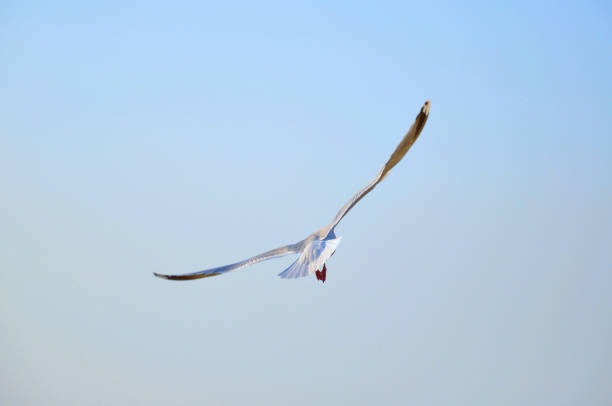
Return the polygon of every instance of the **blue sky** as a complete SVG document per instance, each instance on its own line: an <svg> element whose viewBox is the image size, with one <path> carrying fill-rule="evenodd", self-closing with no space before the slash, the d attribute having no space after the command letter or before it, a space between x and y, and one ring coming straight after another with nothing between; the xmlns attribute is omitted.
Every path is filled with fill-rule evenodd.
<svg viewBox="0 0 612 406"><path fill-rule="evenodd" d="M610 244L612 240L611 8L607 2L521 2L502 6L480 3L335 2L324 4L274 2L213 4L202 2L107 2L97 5L74 2L6 2L0 5L0 331L0 403L17 405L180 404L241 405L500 404L605 405L612 401L612 312ZM414 147L378 188L359 203L335 231L345 239L329 263L325 286L310 278L290 282L276 277L293 259L281 258L221 277L177 284L153 278L151 272L182 273L229 263L302 238L328 222L349 197L373 177L395 147L427 98L432 101L430 120Z"/></svg>

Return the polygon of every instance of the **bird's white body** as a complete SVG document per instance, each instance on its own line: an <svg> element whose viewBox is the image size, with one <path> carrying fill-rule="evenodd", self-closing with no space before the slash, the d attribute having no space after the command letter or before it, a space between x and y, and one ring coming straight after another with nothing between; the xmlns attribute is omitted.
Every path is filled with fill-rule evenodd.
<svg viewBox="0 0 612 406"><path fill-rule="evenodd" d="M312 239L308 242L304 242L299 258L285 270L278 275L286 279L303 277L310 275L323 268L326 262L333 254L342 240L342 236L337 238Z"/></svg>
<svg viewBox="0 0 612 406"><path fill-rule="evenodd" d="M297 278L307 276L316 273L318 279L325 281L325 263L334 253L343 238L335 236L335 228L341 220L353 206L387 176L389 172L403 157L417 139L427 120L431 103L427 101L421 109L415 121L382 169L369 183L349 200L339 211L333 220L326 226L310 235L303 240L296 243L274 249L239 262L219 267L191 273L178 275L166 275L154 273L157 277L174 280L187 280L203 278L218 275L243 268L262 261L291 254L299 254L299 258L285 270L278 275L282 278ZM322 277L317 270L323 269Z"/></svg>

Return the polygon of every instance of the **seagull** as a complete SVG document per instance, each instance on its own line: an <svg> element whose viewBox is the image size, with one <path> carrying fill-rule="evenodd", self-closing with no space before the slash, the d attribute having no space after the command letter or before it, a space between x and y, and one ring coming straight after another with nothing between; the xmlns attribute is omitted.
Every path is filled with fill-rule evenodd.
<svg viewBox="0 0 612 406"><path fill-rule="evenodd" d="M185 274L171 275L153 273L156 277L172 280L191 280L215 276L238 270L263 261L292 254L299 254L298 259L278 275L282 278L291 279L308 276L314 273L317 279L324 283L326 279L326 262L335 252L342 239L335 235L335 229L338 224L353 207L358 202L386 177L391 169L400 161L418 138L427 121L430 109L430 101L426 101L420 110L413 124L383 167L373 179L350 199L338 212L330 223L299 242L274 249L252 257L242 261L223 266Z"/></svg>

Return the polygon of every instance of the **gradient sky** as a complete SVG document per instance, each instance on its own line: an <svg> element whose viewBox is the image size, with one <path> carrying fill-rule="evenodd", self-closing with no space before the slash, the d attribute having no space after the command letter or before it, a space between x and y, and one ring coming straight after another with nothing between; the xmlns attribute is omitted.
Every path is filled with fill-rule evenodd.
<svg viewBox="0 0 612 406"><path fill-rule="evenodd" d="M612 403L612 68L611 2L516 2L511 6L493 6L487 2L319 2L229 2L225 4L133 2L33 2L8 0L0 6L0 403L4 405L566 405L608 405ZM344 240L328 265L328 280L323 286L314 277L287 281L276 277L294 258L281 258L221 277L180 283L153 278L152 272L182 273L229 263L302 238L331 220L338 209L382 167L427 98L433 101L429 121L416 145L378 188L359 203L335 230Z"/></svg>

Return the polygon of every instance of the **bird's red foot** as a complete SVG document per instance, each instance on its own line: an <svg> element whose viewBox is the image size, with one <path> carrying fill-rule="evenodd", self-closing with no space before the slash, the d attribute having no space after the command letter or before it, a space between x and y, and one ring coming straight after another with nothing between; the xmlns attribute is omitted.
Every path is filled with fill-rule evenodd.
<svg viewBox="0 0 612 406"><path fill-rule="evenodd" d="M326 279L326 265L324 264L322 271L317 270L316 273L317 280L321 280L324 283Z"/></svg>

